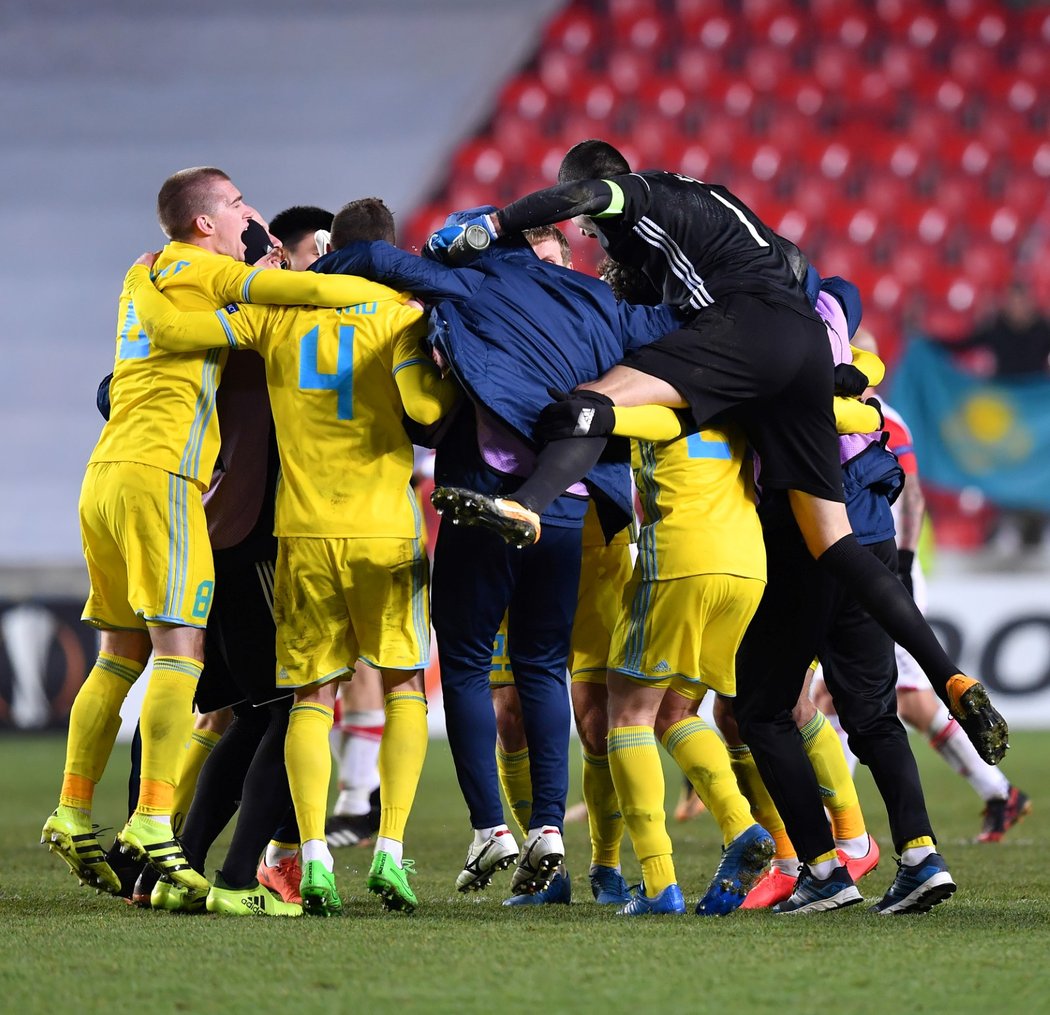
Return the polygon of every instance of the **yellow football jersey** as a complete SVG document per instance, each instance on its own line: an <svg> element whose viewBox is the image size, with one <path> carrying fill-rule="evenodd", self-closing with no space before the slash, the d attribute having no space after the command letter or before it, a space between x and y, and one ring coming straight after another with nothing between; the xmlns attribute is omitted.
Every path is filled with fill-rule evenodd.
<svg viewBox="0 0 1050 1015"><path fill-rule="evenodd" d="M587 548L605 547L607 543L598 516L597 510L592 499L584 518L584 523L582 533L582 547ZM616 546L634 543L637 538L637 520L632 517L630 524L617 532L613 539L607 544Z"/></svg>
<svg viewBox="0 0 1050 1015"><path fill-rule="evenodd" d="M643 515L638 541L638 566L643 580L660 580L694 575L719 573L766 580L764 543L755 504L753 475L750 462L745 460L746 442L739 432L728 430L706 430L669 443L632 442L632 457Z"/></svg>
<svg viewBox="0 0 1050 1015"><path fill-rule="evenodd" d="M393 290L386 290L387 299L337 309L258 307L227 308L218 312L239 347L256 348L264 357L282 467L277 495L275 532L279 536L378 537L418 537L422 531L420 513L411 482L414 451L402 425L403 405L394 375L408 365L428 361L422 347L427 327L420 311L401 304Z"/></svg>
<svg viewBox="0 0 1050 1015"><path fill-rule="evenodd" d="M208 486L219 447L219 432L215 409L215 395L227 351L210 347L191 352L169 353L153 347L142 328L126 283L119 302L114 372L110 388L110 415L89 461L96 462L128 461L154 466L189 479L203 490ZM191 244L173 241L163 248L150 277L180 311L211 310L235 301L292 304L308 302L332 307L376 298L391 291L358 278L259 269Z"/></svg>

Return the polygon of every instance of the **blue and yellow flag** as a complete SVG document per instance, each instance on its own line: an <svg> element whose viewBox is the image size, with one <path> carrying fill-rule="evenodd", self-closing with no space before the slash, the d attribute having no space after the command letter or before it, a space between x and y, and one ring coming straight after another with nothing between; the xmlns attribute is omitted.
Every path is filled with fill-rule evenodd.
<svg viewBox="0 0 1050 1015"><path fill-rule="evenodd" d="M1050 377L986 379L973 376L956 367L947 351L927 341L911 339L894 373L890 402L911 428L922 478L950 490L977 487L993 502L1003 507L1050 510Z"/></svg>

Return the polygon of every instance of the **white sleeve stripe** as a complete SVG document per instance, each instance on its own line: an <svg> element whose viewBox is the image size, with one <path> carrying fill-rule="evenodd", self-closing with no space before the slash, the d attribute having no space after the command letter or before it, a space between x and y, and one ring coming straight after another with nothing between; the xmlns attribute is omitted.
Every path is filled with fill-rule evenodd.
<svg viewBox="0 0 1050 1015"><path fill-rule="evenodd" d="M663 229L646 217L641 219L633 230L647 243L663 252L673 273L685 286L691 294L690 304L697 309L713 304L715 301L708 291L703 280L675 242L669 237Z"/></svg>

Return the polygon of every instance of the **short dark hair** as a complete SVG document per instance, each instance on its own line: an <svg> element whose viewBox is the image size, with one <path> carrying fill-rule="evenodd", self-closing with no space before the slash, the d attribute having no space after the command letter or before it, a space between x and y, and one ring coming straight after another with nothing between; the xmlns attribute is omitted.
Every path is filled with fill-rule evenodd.
<svg viewBox="0 0 1050 1015"><path fill-rule="evenodd" d="M572 261L572 250L568 240L564 233L558 226L551 224L531 228L524 230L523 235L531 246L546 240L555 240L558 244L561 252L563 265Z"/></svg>
<svg viewBox="0 0 1050 1015"><path fill-rule="evenodd" d="M392 213L382 200L376 197L357 199L345 205L336 213L331 226L331 245L333 250L338 250L353 242L362 241L384 240L393 245L396 241L395 225Z"/></svg>
<svg viewBox="0 0 1050 1015"><path fill-rule="evenodd" d="M270 224L269 232L278 238L285 247L294 247L308 234L312 235L319 230L330 230L334 216L331 212L316 206L292 206L276 214Z"/></svg>
<svg viewBox="0 0 1050 1015"><path fill-rule="evenodd" d="M157 199L157 217L163 231L171 240L186 240L192 237L194 221L202 214L213 214L216 209L216 199L211 185L217 180L230 180L229 176L223 171L214 167L193 167L178 171L167 178L160 189Z"/></svg>
<svg viewBox="0 0 1050 1015"><path fill-rule="evenodd" d="M662 302L662 296L650 280L640 269L624 265L607 256L597 265L597 272L600 278L608 284L617 300L646 305L655 305Z"/></svg>
<svg viewBox="0 0 1050 1015"><path fill-rule="evenodd" d="M627 174L631 172L629 164L623 155L613 146L607 142L596 139L590 139L575 144L564 156L559 169L558 176L559 183L567 183L590 179L596 179Z"/></svg>

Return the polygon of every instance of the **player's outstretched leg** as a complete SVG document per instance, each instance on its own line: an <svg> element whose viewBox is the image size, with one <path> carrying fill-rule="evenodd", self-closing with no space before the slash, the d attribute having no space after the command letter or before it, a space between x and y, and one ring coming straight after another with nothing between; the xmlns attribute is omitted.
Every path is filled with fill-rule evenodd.
<svg viewBox="0 0 1050 1015"><path fill-rule="evenodd" d="M979 681L962 674L956 674L946 683L950 710L960 724L982 759L989 764L997 764L1004 757L1009 745L1009 729L1005 720L992 704L986 689Z"/></svg>
<svg viewBox="0 0 1050 1015"><path fill-rule="evenodd" d="M540 516L509 498L501 498L457 487L438 487L432 492L431 501L435 509L440 515L449 517L453 524L477 525L491 529L496 532L507 542L521 548L536 543L540 537Z"/></svg>

